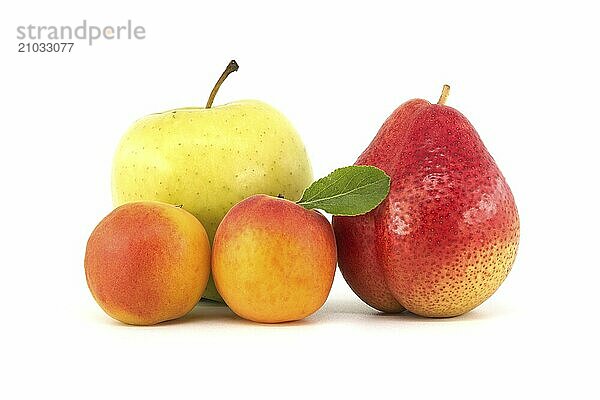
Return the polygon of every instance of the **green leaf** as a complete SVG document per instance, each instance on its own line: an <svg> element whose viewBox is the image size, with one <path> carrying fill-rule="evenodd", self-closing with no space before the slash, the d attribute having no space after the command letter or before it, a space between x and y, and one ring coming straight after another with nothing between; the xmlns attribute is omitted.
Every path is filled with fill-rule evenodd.
<svg viewBox="0 0 600 400"><path fill-rule="evenodd" d="M379 205L387 196L390 186L390 177L383 171L373 166L350 166L334 170L331 174L316 181L304 191L302 198L296 203L307 209L320 209L334 215L347 216L353 216L367 213Z"/></svg>

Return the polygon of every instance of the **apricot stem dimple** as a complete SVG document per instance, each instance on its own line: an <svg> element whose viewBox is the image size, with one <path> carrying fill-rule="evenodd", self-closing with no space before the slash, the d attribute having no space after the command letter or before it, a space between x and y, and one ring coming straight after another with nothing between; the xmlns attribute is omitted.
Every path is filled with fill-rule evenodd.
<svg viewBox="0 0 600 400"><path fill-rule="evenodd" d="M239 68L239 66L235 60L231 60L227 67L223 72L213 88L210 94L205 108L211 108L215 97L220 87L227 77L233 72L237 71Z"/></svg>
<svg viewBox="0 0 600 400"><path fill-rule="evenodd" d="M450 93L450 86L446 84L444 84L443 87L442 92L439 99L437 103L439 105L444 105Z"/></svg>

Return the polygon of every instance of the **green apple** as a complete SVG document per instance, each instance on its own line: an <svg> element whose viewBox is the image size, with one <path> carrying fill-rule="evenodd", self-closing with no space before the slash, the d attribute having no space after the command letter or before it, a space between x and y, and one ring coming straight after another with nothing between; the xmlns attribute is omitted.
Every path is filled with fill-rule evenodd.
<svg viewBox="0 0 600 400"><path fill-rule="evenodd" d="M205 107L191 107L172 110L147 116L136 121L123 136L114 157L112 175L112 193L115 206L134 201L151 200L180 205L199 219L205 227L211 241L220 222L230 208L242 200L254 194L282 195L291 200L300 198L304 189L312 182L312 169L304 146L297 132L285 116L264 102L253 100L238 101L219 106L211 107L217 91L227 75L239 68L233 60L228 66L215 86ZM215 300L222 301L215 288L211 278L203 297Z"/></svg>

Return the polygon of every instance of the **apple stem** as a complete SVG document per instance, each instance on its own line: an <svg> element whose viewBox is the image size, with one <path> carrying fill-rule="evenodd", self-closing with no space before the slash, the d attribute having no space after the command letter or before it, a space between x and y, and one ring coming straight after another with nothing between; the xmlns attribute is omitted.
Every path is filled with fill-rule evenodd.
<svg viewBox="0 0 600 400"><path fill-rule="evenodd" d="M450 86L446 84L444 84L443 87L442 92L439 99L437 103L439 105L444 105L450 93Z"/></svg>
<svg viewBox="0 0 600 400"><path fill-rule="evenodd" d="M231 60L212 89L205 108L211 108L216 95L220 87L227 77L233 72L237 71L239 68L239 66L235 60Z"/></svg>

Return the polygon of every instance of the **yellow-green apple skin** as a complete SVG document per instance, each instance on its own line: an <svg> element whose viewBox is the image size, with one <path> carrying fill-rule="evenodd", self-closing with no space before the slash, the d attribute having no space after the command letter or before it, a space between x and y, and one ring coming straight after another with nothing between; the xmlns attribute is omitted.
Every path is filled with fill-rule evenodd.
<svg viewBox="0 0 600 400"><path fill-rule="evenodd" d="M255 194L283 195L292 200L300 198L304 189L312 183L312 170L305 148L300 137L288 119L281 113L266 103L255 100L242 100L210 108L183 108L150 115L136 121L123 136L114 157L112 175L112 193L115 206L134 201L151 200L180 205L199 219L204 226L211 241L220 222L231 207L243 199ZM222 302L211 278L203 297Z"/></svg>

